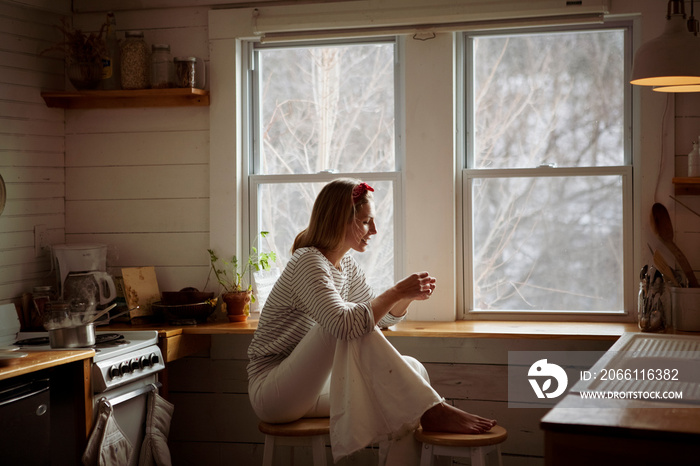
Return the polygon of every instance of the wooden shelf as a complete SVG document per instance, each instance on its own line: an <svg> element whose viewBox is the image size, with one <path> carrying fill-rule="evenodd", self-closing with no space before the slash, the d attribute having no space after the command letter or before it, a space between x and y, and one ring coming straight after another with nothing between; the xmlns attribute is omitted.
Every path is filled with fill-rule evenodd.
<svg viewBox="0 0 700 466"><path fill-rule="evenodd" d="M208 91L194 88L178 88L174 89L117 90L101 90L54 92L45 92L41 93L48 107L71 109L114 108L159 107L192 106L208 106L210 101Z"/></svg>
<svg viewBox="0 0 700 466"><path fill-rule="evenodd" d="M700 195L700 177L674 177L672 180L675 186L675 195Z"/></svg>

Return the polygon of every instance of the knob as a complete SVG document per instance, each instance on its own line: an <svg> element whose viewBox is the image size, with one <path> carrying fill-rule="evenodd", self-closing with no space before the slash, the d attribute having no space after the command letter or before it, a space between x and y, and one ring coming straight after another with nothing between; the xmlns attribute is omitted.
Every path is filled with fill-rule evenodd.
<svg viewBox="0 0 700 466"><path fill-rule="evenodd" d="M138 359L133 359L135 360L132 360L130 365L132 370L133 371L135 371L142 368Z"/></svg>
<svg viewBox="0 0 700 466"><path fill-rule="evenodd" d="M145 356L142 356L140 359L140 364L142 368L146 368L152 365L149 357Z"/></svg>
<svg viewBox="0 0 700 466"><path fill-rule="evenodd" d="M131 364L130 366L129 362L125 362L120 365L121 373L124 374L131 373L132 371Z"/></svg>
<svg viewBox="0 0 700 466"><path fill-rule="evenodd" d="M152 365L154 366L160 362L160 360L159 356L155 353L151 353L151 354L149 357L151 364Z"/></svg>
<svg viewBox="0 0 700 466"><path fill-rule="evenodd" d="M116 365L114 365L109 368L109 375L111 379L121 376L121 372L119 367Z"/></svg>

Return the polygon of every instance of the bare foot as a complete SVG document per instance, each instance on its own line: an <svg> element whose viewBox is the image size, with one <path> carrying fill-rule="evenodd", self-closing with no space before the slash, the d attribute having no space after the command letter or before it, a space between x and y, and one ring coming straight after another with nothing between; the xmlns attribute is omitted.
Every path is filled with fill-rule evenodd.
<svg viewBox="0 0 700 466"><path fill-rule="evenodd" d="M472 414L465 412L444 402L434 406L425 412L421 418L421 425L424 431L457 433L470 434L480 434L489 431L492 427L496 425L496 421L488 419Z"/></svg>

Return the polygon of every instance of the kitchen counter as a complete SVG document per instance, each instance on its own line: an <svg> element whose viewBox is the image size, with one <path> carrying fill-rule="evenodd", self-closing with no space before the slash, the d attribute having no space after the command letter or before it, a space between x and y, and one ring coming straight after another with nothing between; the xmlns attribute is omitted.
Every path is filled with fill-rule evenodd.
<svg viewBox="0 0 700 466"><path fill-rule="evenodd" d="M692 356L700 343L700 335L675 337L667 334L637 334L624 334L591 369L592 373L624 367L651 366L652 361L663 367L681 367L678 386L674 382L619 380L613 391L673 391L683 387L684 398L662 402L637 399L584 399L580 392L594 389L600 381L581 381L550 411L541 419L541 427L545 433L545 465L567 464L573 466L595 464L599 466L629 464L697 464L700 441L700 403L696 396L700 372L691 368L697 368L698 360ZM662 345L668 345L674 341L682 343L681 350L667 350ZM607 392L614 389L603 387Z"/></svg>
<svg viewBox="0 0 700 466"><path fill-rule="evenodd" d="M26 357L13 360L8 364L0 367L0 380L55 367L69 363L91 359L95 354L94 349L77 349L73 350L51 351L26 351L27 355Z"/></svg>

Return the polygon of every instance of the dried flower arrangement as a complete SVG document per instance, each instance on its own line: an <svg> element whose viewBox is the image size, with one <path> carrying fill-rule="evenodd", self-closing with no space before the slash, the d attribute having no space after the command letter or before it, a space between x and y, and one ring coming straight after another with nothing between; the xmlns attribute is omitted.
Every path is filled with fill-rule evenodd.
<svg viewBox="0 0 700 466"><path fill-rule="evenodd" d="M44 51L43 53L51 51L59 51L63 53L69 63L100 62L107 52L106 43L104 36L108 26L107 22L104 23L97 34L93 32L87 34L79 29L74 29L66 18L61 18L61 24L57 28L63 35L63 41Z"/></svg>
<svg viewBox="0 0 700 466"><path fill-rule="evenodd" d="M91 89L98 86L102 77L102 61L107 53L106 42L104 36L108 26L107 21L102 25L98 33L92 32L88 34L79 29L74 29L66 18L61 18L61 24L55 27L63 34L63 40L42 52L42 54L55 51L60 52L64 55L68 69L68 76L71 82L78 89Z"/></svg>

